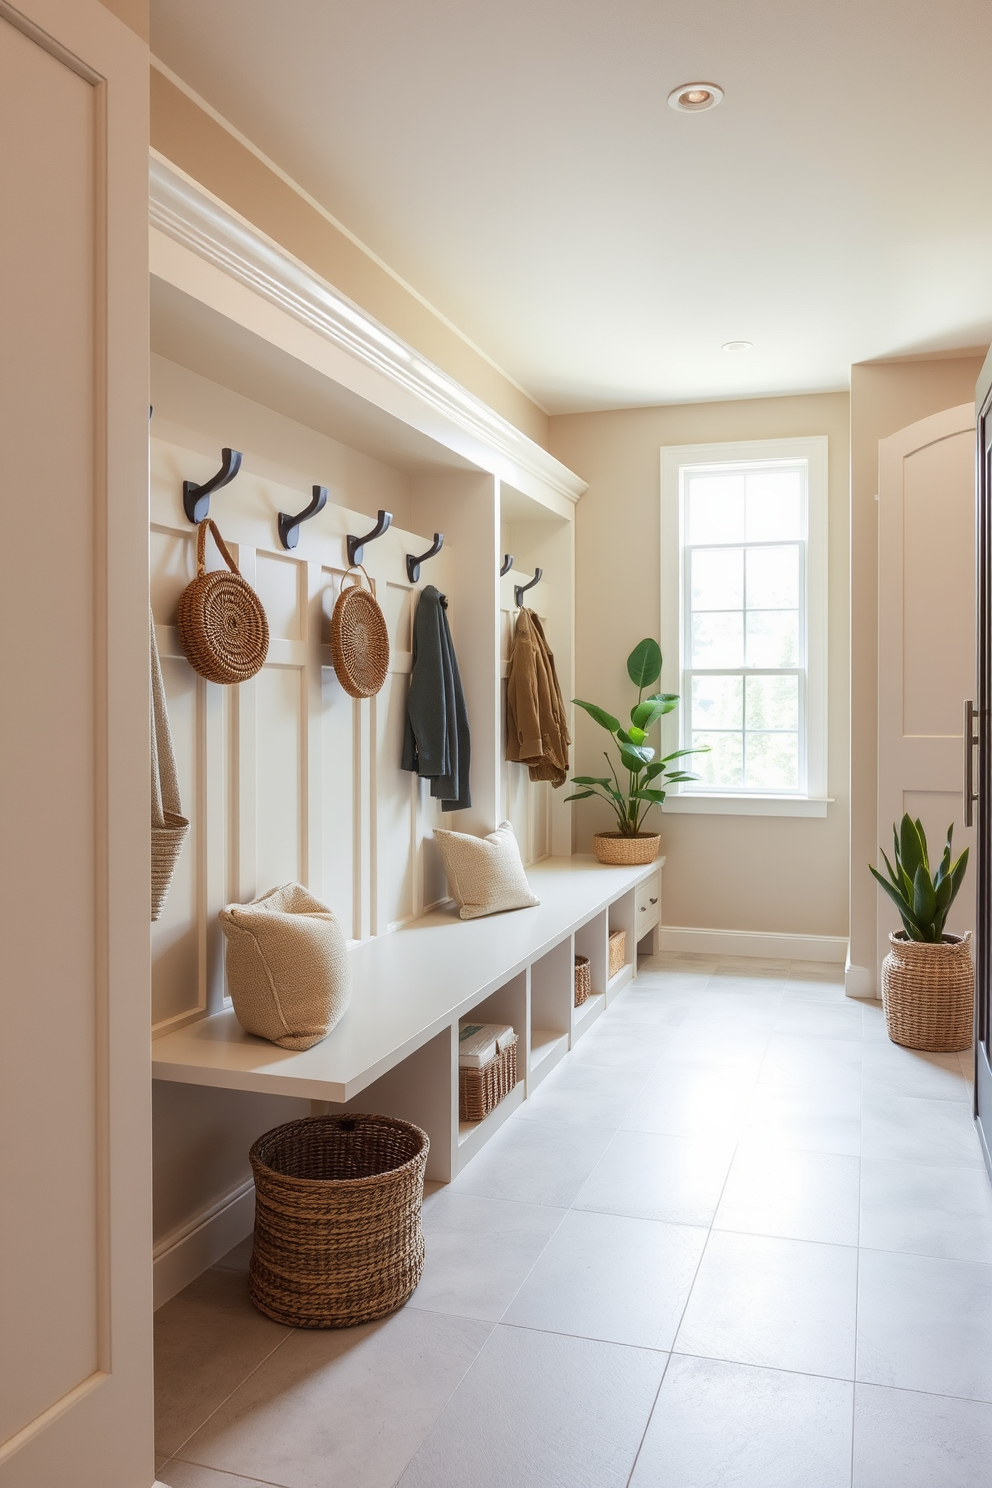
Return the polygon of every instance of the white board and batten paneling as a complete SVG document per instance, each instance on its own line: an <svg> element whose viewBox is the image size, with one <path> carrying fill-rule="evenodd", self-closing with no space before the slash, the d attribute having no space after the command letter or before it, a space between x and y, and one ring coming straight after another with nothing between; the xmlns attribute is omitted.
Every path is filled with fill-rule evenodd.
<svg viewBox="0 0 992 1488"><path fill-rule="evenodd" d="M96 0L0 0L0 325L0 437L9 561L0 593L5 641L1 660L4 721L2 908L4 1018L0 1060L0 1482L4 1488L145 1488L153 1481L151 1327L149 976L147 541L147 46Z"/></svg>
<svg viewBox="0 0 992 1488"><path fill-rule="evenodd" d="M973 844L975 831L963 827L963 702L975 694L974 558L975 500L974 454L975 418L973 405L966 404L931 416L879 442L879 557L878 842L891 857L892 825L906 812L923 822L933 857L941 852L948 825L953 822L955 852ZM948 919L948 929L960 933L974 928L974 872L969 874ZM878 966L888 950L888 932L900 928L894 905L878 890Z"/></svg>

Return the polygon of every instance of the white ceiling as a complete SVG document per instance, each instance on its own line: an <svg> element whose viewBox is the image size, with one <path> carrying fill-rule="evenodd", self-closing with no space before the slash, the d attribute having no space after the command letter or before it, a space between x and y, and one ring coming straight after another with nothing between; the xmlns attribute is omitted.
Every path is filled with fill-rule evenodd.
<svg viewBox="0 0 992 1488"><path fill-rule="evenodd" d="M854 361L986 345L992 337L992 10L991 0L499 0L151 0L153 52L309 191L551 412L846 387ZM674 85L701 78L721 84L726 100L711 113L678 115L665 102ZM751 353L723 353L722 342L753 341Z"/></svg>

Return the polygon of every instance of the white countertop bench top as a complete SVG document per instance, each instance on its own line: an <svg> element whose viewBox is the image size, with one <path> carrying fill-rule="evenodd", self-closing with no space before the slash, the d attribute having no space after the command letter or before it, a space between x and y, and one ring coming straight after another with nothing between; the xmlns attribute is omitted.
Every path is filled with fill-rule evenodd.
<svg viewBox="0 0 992 1488"><path fill-rule="evenodd" d="M528 877L540 906L463 922L452 908L436 911L394 932L352 947L353 989L351 1006L325 1040L304 1052L289 1051L242 1031L231 1008L157 1039L152 1046L153 1077L163 1080L332 1101L347 1101L565 938L604 907L659 869L665 859L637 868L605 867L588 855L544 860L528 869Z"/></svg>

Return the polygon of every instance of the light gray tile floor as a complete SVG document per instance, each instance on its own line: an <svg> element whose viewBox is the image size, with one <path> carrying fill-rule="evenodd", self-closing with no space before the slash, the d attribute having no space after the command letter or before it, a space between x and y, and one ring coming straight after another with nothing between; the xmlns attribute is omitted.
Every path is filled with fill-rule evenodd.
<svg viewBox="0 0 992 1488"><path fill-rule="evenodd" d="M451 1186L430 1189L423 1212L427 1255L424 1279L408 1306L382 1322L342 1332L292 1332L259 1316L247 1300L245 1242L157 1314L158 1479L172 1488L744 1488L985 1488L992 1479L992 1198L971 1120L970 1055L920 1055L888 1043L880 1007L846 1000L837 970L814 964L765 964L683 955L642 960L641 974Z"/></svg>

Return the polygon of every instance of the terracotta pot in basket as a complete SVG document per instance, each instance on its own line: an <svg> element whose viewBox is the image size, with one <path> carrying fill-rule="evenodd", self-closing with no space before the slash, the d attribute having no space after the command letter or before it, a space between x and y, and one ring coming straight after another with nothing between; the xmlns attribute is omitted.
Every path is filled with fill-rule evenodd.
<svg viewBox="0 0 992 1488"><path fill-rule="evenodd" d="M639 833L635 836L629 836L616 832L602 832L594 835L593 840L595 854L601 863L618 866L640 866L653 862L658 856L661 840L660 834Z"/></svg>
<svg viewBox="0 0 992 1488"><path fill-rule="evenodd" d="M966 1051L972 1043L974 1006L974 969L970 953L970 931L963 936L944 934L941 943L914 942L902 931L888 935L891 950L882 963L882 997L889 1039L905 1047L932 1052Z"/></svg>

